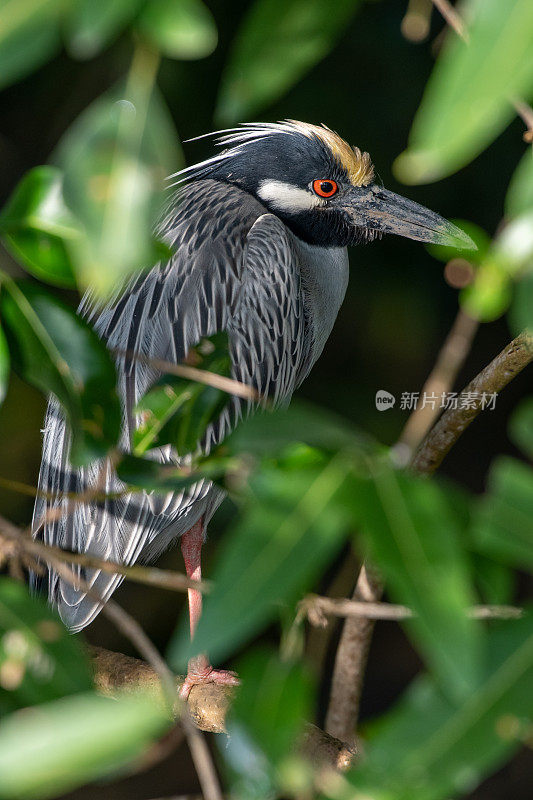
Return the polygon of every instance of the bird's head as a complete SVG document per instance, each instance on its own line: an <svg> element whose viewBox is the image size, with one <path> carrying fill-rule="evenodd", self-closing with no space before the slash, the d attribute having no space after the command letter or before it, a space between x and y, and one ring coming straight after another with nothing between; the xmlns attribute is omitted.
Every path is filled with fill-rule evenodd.
<svg viewBox="0 0 533 800"><path fill-rule="evenodd" d="M340 136L326 127L290 120L279 123L246 123L237 128L206 135L217 136L216 143L226 149L213 157L177 173L181 182L209 177L232 183L254 195L298 236L309 243L324 246L344 246L373 240L385 233L392 233L416 240L453 246L457 248L474 248L474 244L460 229L427 208L382 188L374 179L374 169L369 154L347 144Z"/></svg>

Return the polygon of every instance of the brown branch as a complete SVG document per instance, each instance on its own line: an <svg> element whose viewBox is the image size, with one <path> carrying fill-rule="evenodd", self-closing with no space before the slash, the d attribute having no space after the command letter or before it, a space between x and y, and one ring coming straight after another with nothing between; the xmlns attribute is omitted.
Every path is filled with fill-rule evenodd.
<svg viewBox="0 0 533 800"><path fill-rule="evenodd" d="M328 622L327 617L353 618L371 620L378 620L399 621L412 618L416 615L408 606L389 603L326 597L313 595L309 595L301 601L300 608L313 626L326 626ZM477 605L465 610L469 618L480 620L493 619L516 619L521 617L524 612L522 608L508 605Z"/></svg>
<svg viewBox="0 0 533 800"><path fill-rule="evenodd" d="M261 397L255 389L239 381L205 370L200 369L186 364L179 364L120 349L111 349L111 353L151 366L160 371L166 373L204 384L218 389L232 395L256 402L260 401Z"/></svg>
<svg viewBox="0 0 533 800"><path fill-rule="evenodd" d="M325 732L352 745L355 741L355 730L357 721L365 667L375 620L358 616L346 619L337 649L325 725ZM353 600L357 602L375 602L380 599L383 589L382 579L367 566L362 565L353 595Z"/></svg>
<svg viewBox="0 0 533 800"><path fill-rule="evenodd" d="M411 462L411 468L419 474L430 475L439 467L445 457L464 431L485 407L487 396L496 395L533 360L533 336L528 333L522 333L511 342L503 351L468 384L458 398L457 408L448 409L441 417L422 443Z"/></svg>
<svg viewBox="0 0 533 800"><path fill-rule="evenodd" d="M48 561L53 558L67 564L76 564L92 569L98 569L109 574L120 574L129 580L146 585L181 592L185 592L190 588L206 593L210 588L210 584L205 581L196 581L179 572L139 565L128 566L95 557L87 553L77 553L37 541L32 538L0 516L0 539L8 540L10 552L17 547L30 554L44 561Z"/></svg>

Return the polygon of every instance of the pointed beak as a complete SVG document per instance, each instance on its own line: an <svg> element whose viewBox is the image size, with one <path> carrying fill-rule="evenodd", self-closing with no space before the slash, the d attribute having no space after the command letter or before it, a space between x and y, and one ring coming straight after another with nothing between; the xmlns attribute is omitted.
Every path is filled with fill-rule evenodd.
<svg viewBox="0 0 533 800"><path fill-rule="evenodd" d="M367 187L356 189L351 194L350 203L345 207L356 226L388 233L396 234L410 239L453 247L459 249L477 249L473 241L460 229L437 214L422 206L374 184Z"/></svg>

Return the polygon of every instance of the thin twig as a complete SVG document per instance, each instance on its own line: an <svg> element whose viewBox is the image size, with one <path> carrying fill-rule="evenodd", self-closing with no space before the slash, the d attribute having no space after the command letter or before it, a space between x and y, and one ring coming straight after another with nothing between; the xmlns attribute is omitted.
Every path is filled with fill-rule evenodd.
<svg viewBox="0 0 533 800"><path fill-rule="evenodd" d="M435 364L422 389L420 394L423 399L422 404L418 403L415 410L410 415L394 449L403 464L409 463L413 454L435 422L441 411L438 401L424 402L424 398L436 398L444 400L446 396L451 390L471 348L472 343L480 323L460 309L437 357Z"/></svg>
<svg viewBox="0 0 533 800"><path fill-rule="evenodd" d="M45 561L49 561L53 558L67 564L75 564L92 569L97 569L110 574L121 574L127 579L142 584L179 592L185 592L191 588L204 593L210 591L210 584L205 581L196 581L179 572L138 565L129 566L95 557L88 553L78 553L66 550L53 545L49 545L35 540L13 525L0 515L0 539L4 538L24 551Z"/></svg>
<svg viewBox="0 0 533 800"><path fill-rule="evenodd" d="M321 626L327 625L327 616L373 620L399 621L412 618L416 616L412 609L403 605L380 602L340 599L321 596L310 595L300 602L302 613L306 615L312 625ZM508 605L476 605L466 610L466 614L469 618L478 620L497 619L516 619L521 617L524 612L522 608Z"/></svg>
<svg viewBox="0 0 533 800"><path fill-rule="evenodd" d="M422 443L411 463L411 469L420 474L430 475L439 467L445 457L467 427L486 406L486 398L491 395L495 396L521 371L533 360L533 335L525 332L517 337L486 367L469 383L459 396L456 408L450 408L444 413Z"/></svg>
<svg viewBox="0 0 533 800"><path fill-rule="evenodd" d="M121 349L110 349L113 354L146 364L161 372L166 373L211 386L232 395L256 402L261 401L261 396L254 388L236 380L205 370L184 364L178 364Z"/></svg>

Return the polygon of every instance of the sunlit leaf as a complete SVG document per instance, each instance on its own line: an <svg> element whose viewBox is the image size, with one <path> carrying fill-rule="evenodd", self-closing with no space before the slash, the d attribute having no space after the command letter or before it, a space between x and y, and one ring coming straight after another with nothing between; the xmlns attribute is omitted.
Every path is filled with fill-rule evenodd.
<svg viewBox="0 0 533 800"><path fill-rule="evenodd" d="M350 772L347 779L363 796L388 800L443 800L472 792L488 773L498 768L527 738L533 706L533 619L529 616L521 620L501 623L490 635L488 667L483 677L462 704L455 705L445 698L437 685L425 676L416 680L394 709L366 730L365 759ZM331 800L352 796L346 784L332 782L325 796Z"/></svg>
<svg viewBox="0 0 533 800"><path fill-rule="evenodd" d="M518 568L523 569L528 567L533 570L533 468L514 459L506 457L498 457L492 467L489 477L487 494L482 498L477 512L473 520L473 539L476 546L480 551Z"/></svg>
<svg viewBox="0 0 533 800"><path fill-rule="evenodd" d="M5 245L16 259L20 261L26 269L40 279L56 285L74 287L75 283L72 264L65 242L79 238L81 234L80 227L64 203L62 192L62 175L58 169L48 166L41 166L33 169L23 177L0 215L0 234Z"/></svg>
<svg viewBox="0 0 533 800"><path fill-rule="evenodd" d="M212 53L217 44L218 34L212 15L201 0L150 0L143 8L138 24L140 29L163 55L176 59L195 59L202 58Z"/></svg>
<svg viewBox="0 0 533 800"><path fill-rule="evenodd" d="M460 303L463 310L473 318L485 322L492 321L500 317L509 308L513 295L511 275L499 261L488 256L476 271L473 282L460 291Z"/></svg>
<svg viewBox="0 0 533 800"><path fill-rule="evenodd" d="M193 644L189 645L187 627L183 625L171 643L170 654L173 662L181 667L192 652L208 652L216 664L276 617L278 604L297 598L332 558L343 540L348 524L347 502L345 497L348 467L341 457L335 455L332 459L320 458L319 463L291 469L289 465L264 467L252 481L249 501L239 520L226 535L213 576L214 590L208 595Z"/></svg>
<svg viewBox="0 0 533 800"><path fill-rule="evenodd" d="M533 461L533 398L530 397L523 400L510 418L509 425L509 435L512 441Z"/></svg>
<svg viewBox="0 0 533 800"><path fill-rule="evenodd" d="M73 243L71 251L81 286L90 286L102 295L111 292L135 270L150 268L160 257L160 251L154 247L153 232L162 204L164 178L176 169L178 160L176 134L162 99L149 85L150 69L155 74L154 56L146 56L146 64L140 55L127 87L122 90L114 89L93 103L78 119L64 138L57 154L57 160L65 170L64 193L66 202L84 227L85 236Z"/></svg>
<svg viewBox="0 0 533 800"><path fill-rule="evenodd" d="M134 434L134 454L139 455L156 446L172 444L180 456L196 452L209 424L217 419L229 400L228 393L214 387L174 376L163 376L156 386L149 391L138 403L136 411L141 416L142 422ZM188 353L188 360L194 359L194 367L228 377L231 369L227 334L223 332L205 339Z"/></svg>
<svg viewBox="0 0 533 800"><path fill-rule="evenodd" d="M169 724L164 708L149 698L131 695L118 700L102 697L92 693L83 693L17 712L5 717L0 725L0 798L4 800L50 798L105 775L123 766L142 754L145 748L161 734Z"/></svg>
<svg viewBox="0 0 533 800"><path fill-rule="evenodd" d="M293 85L314 65L327 55L336 40L346 28L351 17L360 5L360 0L338 0L333 6L320 0L255 0L247 12L232 46L229 61L223 76L216 114L219 121L224 124L231 124L253 115L278 98Z"/></svg>
<svg viewBox="0 0 533 800"><path fill-rule="evenodd" d="M530 145L527 149L512 177L507 192L505 203L506 216L513 218L533 209L533 149Z"/></svg>
<svg viewBox="0 0 533 800"><path fill-rule="evenodd" d="M464 554L460 546L460 526L451 501L441 487L434 482L409 478L394 471L388 465L377 463L371 466L371 477L358 479L353 495L353 508L373 561L384 572L391 595L397 601L415 610L416 617L406 622L406 628L449 695L454 699L466 697L478 678L481 652L481 631L475 622L467 618L466 609L474 600Z"/></svg>
<svg viewBox="0 0 533 800"><path fill-rule="evenodd" d="M279 654L274 651L256 650L238 664L238 673L241 679L241 684L233 701L227 723L229 737L221 746L221 753L231 776L232 796L259 800L271 795L274 787L283 782L284 767L295 759L294 745L302 731L304 720L309 717L312 701L312 684L308 673L301 664L281 660Z"/></svg>
<svg viewBox="0 0 533 800"><path fill-rule="evenodd" d="M2 22L0 29L0 89L24 77L50 59L60 47L58 19L62 9L57 0L0 0L0 18Z"/></svg>
<svg viewBox="0 0 533 800"><path fill-rule="evenodd" d="M43 600L30 596L29 591L23 584L4 577L0 579L0 710L3 715L8 711L47 701L78 692L92 689L92 677L88 659L83 651L81 641L70 634L57 616Z"/></svg>
<svg viewBox="0 0 533 800"><path fill-rule="evenodd" d="M0 403L2 403L7 392L8 382L9 378L10 364L9 352L7 342L2 328L0 326Z"/></svg>
<svg viewBox="0 0 533 800"><path fill-rule="evenodd" d="M121 415L119 402L115 387L116 379L115 367L105 347L94 331L70 308L35 284L25 283L15 284L4 275L0 297L0 310L14 367L24 379L46 393L53 392L63 405L72 430L71 461L75 464L84 463L105 454L117 441L120 429Z"/></svg>
<svg viewBox="0 0 533 800"><path fill-rule="evenodd" d="M420 183L436 180L454 172L479 154L506 126L515 114L511 101L513 96L521 96L527 101L533 94L533 5L530 0L482 0L467 0L460 8L463 18L468 21L468 46L450 29L411 129L408 150L396 160L396 175L406 183Z"/></svg>
<svg viewBox="0 0 533 800"><path fill-rule="evenodd" d="M143 0L109 0L103 3L98 3L93 0L72 0L68 7L68 11L64 24L66 42L70 53L77 58L84 59L93 57L99 52L129 24L142 5Z"/></svg>

